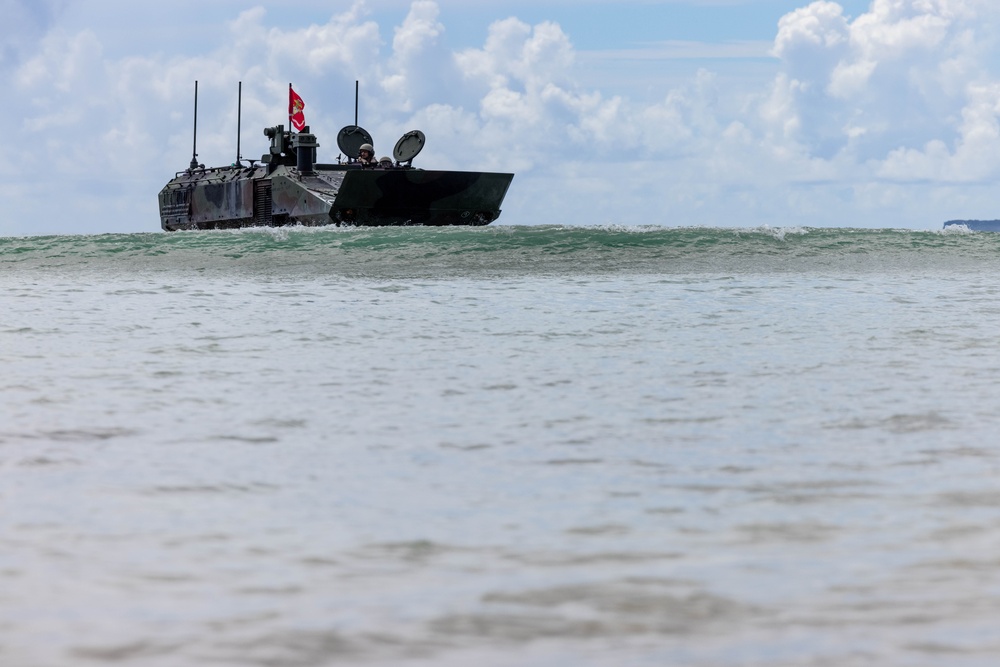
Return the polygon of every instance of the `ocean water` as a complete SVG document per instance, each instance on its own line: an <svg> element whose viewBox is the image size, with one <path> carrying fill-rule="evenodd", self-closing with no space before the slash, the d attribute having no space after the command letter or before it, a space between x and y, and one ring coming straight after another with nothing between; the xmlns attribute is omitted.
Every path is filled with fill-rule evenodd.
<svg viewBox="0 0 1000 667"><path fill-rule="evenodd" d="M484 228L294 229L0 238L0 666L49 667L84 665L313 667L326 665L481 666L987 666L1000 660L1000 234L852 229L493 226Z"/></svg>

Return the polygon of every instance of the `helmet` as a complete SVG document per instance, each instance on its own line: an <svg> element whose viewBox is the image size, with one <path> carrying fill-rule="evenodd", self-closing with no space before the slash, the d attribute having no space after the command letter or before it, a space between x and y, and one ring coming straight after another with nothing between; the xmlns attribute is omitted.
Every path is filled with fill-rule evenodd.
<svg viewBox="0 0 1000 667"><path fill-rule="evenodd" d="M374 155L374 149L372 145L367 143L360 145L359 151L365 151L366 150L373 155Z"/></svg>
<svg viewBox="0 0 1000 667"><path fill-rule="evenodd" d="M379 164L385 166L387 165L390 166L392 165L392 160L390 157L386 156L385 157L381 157L379 160Z"/></svg>

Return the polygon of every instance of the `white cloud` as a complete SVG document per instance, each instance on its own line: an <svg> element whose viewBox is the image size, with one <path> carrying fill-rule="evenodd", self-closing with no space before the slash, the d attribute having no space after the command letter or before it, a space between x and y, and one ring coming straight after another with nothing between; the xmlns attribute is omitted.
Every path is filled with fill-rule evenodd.
<svg viewBox="0 0 1000 667"><path fill-rule="evenodd" d="M822 0L813 3L804 8L797 9L781 18L778 24L778 33L774 43L773 52L776 56L791 61L796 60L796 52L803 49L828 51L837 50L848 42L850 28L841 6L835 2Z"/></svg>
<svg viewBox="0 0 1000 667"><path fill-rule="evenodd" d="M415 0L402 24L396 28L392 44L392 54L388 64L388 71L381 79L381 85L393 107L404 112L411 112L423 105L432 104L441 98L442 93L457 83L457 76L451 66L448 53L439 41L446 28L438 20L438 7L432 0Z"/></svg>
<svg viewBox="0 0 1000 667"><path fill-rule="evenodd" d="M973 131L968 125L990 124L976 90L997 75L982 66L990 61L983 51L995 49L992 21L997 18L997 8L979 0L874 0L869 11L849 21L835 2L815 2L781 19L773 53L782 59L783 72L763 113L771 124L780 123L811 155L835 162L838 155L851 157L858 166L871 166L877 176L904 180L926 178L941 166L942 146L954 152ZM982 156L951 154L950 177L988 177L996 168L983 168ZM974 169L955 160L978 161ZM971 114L978 120L959 122Z"/></svg>

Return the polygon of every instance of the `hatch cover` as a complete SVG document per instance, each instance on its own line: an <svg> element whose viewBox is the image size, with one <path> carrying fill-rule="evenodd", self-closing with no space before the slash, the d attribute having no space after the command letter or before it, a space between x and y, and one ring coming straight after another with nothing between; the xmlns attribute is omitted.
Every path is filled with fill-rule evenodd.
<svg viewBox="0 0 1000 667"><path fill-rule="evenodd" d="M425 137L423 132L419 130L413 130L403 135L397 142L393 151L393 155L396 161L400 163L412 161L415 156L422 150L425 142Z"/></svg>
<svg viewBox="0 0 1000 667"><path fill-rule="evenodd" d="M363 144L374 144L371 136L363 127L353 125L343 127L338 134L337 141L338 146L343 154L349 158L354 159L359 158L360 148Z"/></svg>

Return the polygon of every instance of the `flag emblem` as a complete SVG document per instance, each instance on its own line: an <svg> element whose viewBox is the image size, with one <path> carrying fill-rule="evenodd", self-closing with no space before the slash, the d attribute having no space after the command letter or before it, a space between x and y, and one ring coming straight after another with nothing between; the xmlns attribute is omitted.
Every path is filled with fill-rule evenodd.
<svg viewBox="0 0 1000 667"><path fill-rule="evenodd" d="M306 124L303 111L305 104L301 97L292 89L291 85L289 85L289 120L291 125L298 131L302 131Z"/></svg>

